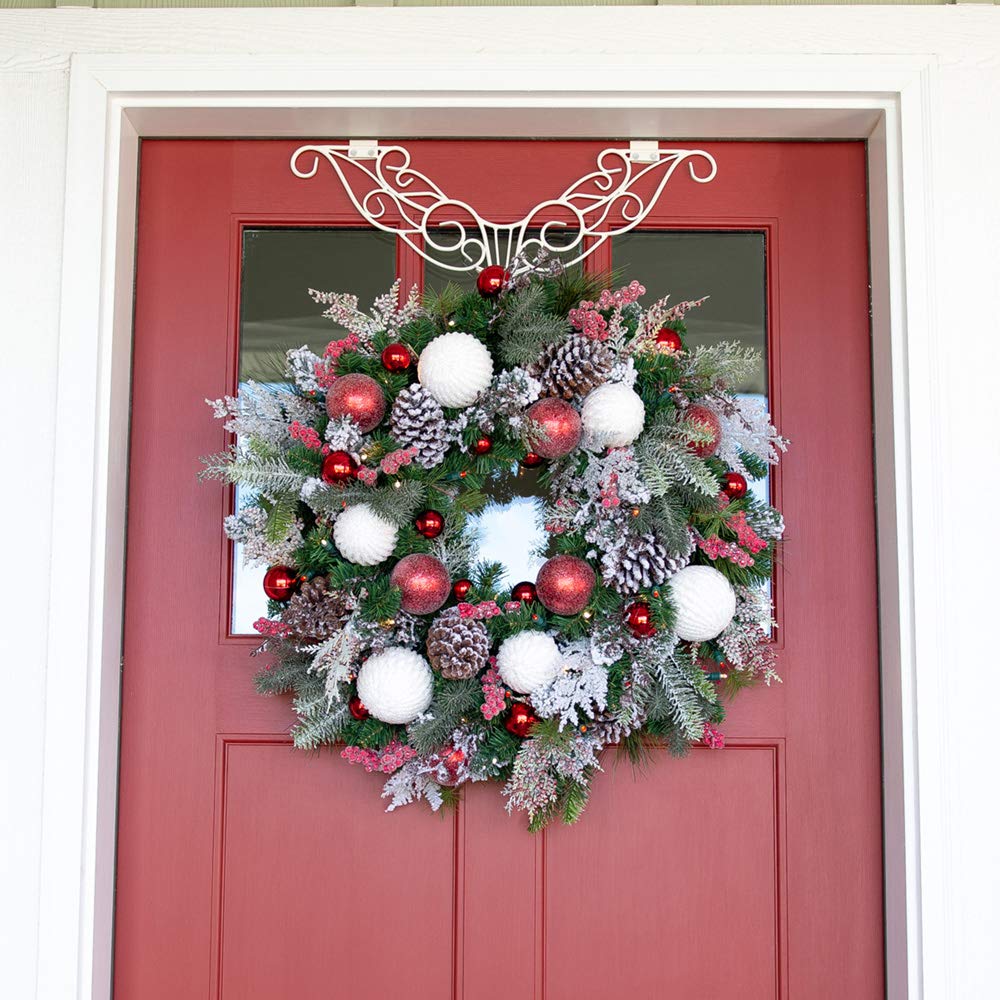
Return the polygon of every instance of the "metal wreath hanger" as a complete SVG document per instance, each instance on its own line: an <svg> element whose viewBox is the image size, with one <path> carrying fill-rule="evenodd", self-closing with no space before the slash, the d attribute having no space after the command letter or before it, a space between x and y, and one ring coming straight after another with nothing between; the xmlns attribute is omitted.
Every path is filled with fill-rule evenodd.
<svg viewBox="0 0 1000 1000"><path fill-rule="evenodd" d="M296 177L309 180L318 174L321 156L331 165L360 216L373 227L395 235L426 260L446 270L459 273L477 272L496 264L515 274L528 270L539 252L558 258L566 267L582 261L610 238L631 231L649 214L679 165L686 163L692 180L706 184L715 178L718 164L710 153L695 149L660 149L657 142L633 142L626 148L607 148L598 153L595 170L574 181L558 197L539 203L515 223L497 223L484 218L467 202L449 197L437 184L411 166L411 155L403 145L380 146L377 141L356 140L347 145L305 144L293 152L289 166ZM311 154L312 160L305 168L299 164ZM653 190L645 197L640 191L652 186Z"/></svg>

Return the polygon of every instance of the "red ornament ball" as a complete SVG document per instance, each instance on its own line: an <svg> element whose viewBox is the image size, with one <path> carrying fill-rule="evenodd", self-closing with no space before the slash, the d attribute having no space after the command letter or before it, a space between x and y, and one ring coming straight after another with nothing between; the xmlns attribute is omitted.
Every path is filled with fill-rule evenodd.
<svg viewBox="0 0 1000 1000"><path fill-rule="evenodd" d="M637 638L648 638L655 634L656 630L652 620L651 610L648 604L640 601L631 605L626 609L625 622L632 635Z"/></svg>
<svg viewBox="0 0 1000 1000"><path fill-rule="evenodd" d="M551 612L561 615L575 615L583 611L591 598L596 582L596 575L592 567L585 560L569 555L557 555L546 561L537 574L536 585L538 600Z"/></svg>
<svg viewBox="0 0 1000 1000"><path fill-rule="evenodd" d="M537 600L537 593L535 584L525 581L515 585L512 589L511 594L512 600L528 603Z"/></svg>
<svg viewBox="0 0 1000 1000"><path fill-rule="evenodd" d="M390 583L400 588L402 592L401 609L409 613L423 615L436 611L444 604L451 592L452 583L447 569L441 561L435 557L425 554L415 553L402 558L393 569L390 575Z"/></svg>
<svg viewBox="0 0 1000 1000"><path fill-rule="evenodd" d="M523 738L528 736L532 727L538 720L528 705L521 702L514 702L511 707L510 713L505 722L505 728L514 735Z"/></svg>
<svg viewBox="0 0 1000 1000"><path fill-rule="evenodd" d="M358 468L358 464L347 451L337 450L327 455L322 465L321 476L324 482L331 484L344 484L356 475Z"/></svg>
<svg viewBox="0 0 1000 1000"><path fill-rule="evenodd" d="M485 435L478 438L471 446L470 451L476 455L484 455L489 453L493 447L493 443L491 439Z"/></svg>
<svg viewBox="0 0 1000 1000"><path fill-rule="evenodd" d="M730 471L724 474L722 490L730 500L737 500L746 496L748 489L748 484L746 479L742 474Z"/></svg>
<svg viewBox="0 0 1000 1000"><path fill-rule="evenodd" d="M368 718L370 713L364 705L359 697L356 695L349 699L348 705L349 711L352 717L358 721L363 721Z"/></svg>
<svg viewBox="0 0 1000 1000"><path fill-rule="evenodd" d="M465 759L465 752L457 747L449 751L442 751L439 755L440 766L447 773L445 778L438 772L438 783L450 787L458 784L458 772Z"/></svg>
<svg viewBox="0 0 1000 1000"><path fill-rule="evenodd" d="M528 451L521 460L521 464L527 468L535 468L541 466L545 460L541 455L535 452Z"/></svg>
<svg viewBox="0 0 1000 1000"><path fill-rule="evenodd" d="M331 419L349 416L357 422L362 433L367 433L374 429L383 419L386 409L386 402L381 386L370 376L359 373L353 373L338 377L327 391L326 402L327 413Z"/></svg>
<svg viewBox="0 0 1000 1000"><path fill-rule="evenodd" d="M457 601L464 601L470 592L472 587L472 583L470 579L462 578L455 582L452 588L452 592Z"/></svg>
<svg viewBox="0 0 1000 1000"><path fill-rule="evenodd" d="M527 419L539 425L540 431L537 437L531 439L530 445L534 453L546 459L553 459L565 456L578 446L582 433L582 424L580 415L576 409L563 399L552 397L536 401L525 411Z"/></svg>
<svg viewBox="0 0 1000 1000"><path fill-rule="evenodd" d="M707 439L689 443L690 450L700 458L706 458L712 456L717 450L721 434L721 425L718 417L715 412L704 406L696 404L689 407L685 412L685 419L688 425L699 432L699 437L707 434Z"/></svg>
<svg viewBox="0 0 1000 1000"><path fill-rule="evenodd" d="M390 372L399 372L408 369L412 362L411 354L405 345L397 342L388 345L381 353L381 361L384 368Z"/></svg>
<svg viewBox="0 0 1000 1000"><path fill-rule="evenodd" d="M498 296L506 284L510 281L511 274L499 265L490 265L483 269L477 277L476 284L477 290L483 297L492 298Z"/></svg>
<svg viewBox="0 0 1000 1000"><path fill-rule="evenodd" d="M444 518L442 514L432 508L424 511L415 518L414 525L417 531L426 538L432 539L440 535L444 528Z"/></svg>
<svg viewBox="0 0 1000 1000"><path fill-rule="evenodd" d="M656 343L659 345L664 345L674 351L679 351L683 350L683 344L679 334L676 331L666 327L662 327L656 335Z"/></svg>
<svg viewBox="0 0 1000 1000"><path fill-rule="evenodd" d="M286 601L291 597L295 590L298 582L298 578L295 570L287 566L279 565L269 568L265 573L263 581L263 588L266 595L269 599L277 601Z"/></svg>

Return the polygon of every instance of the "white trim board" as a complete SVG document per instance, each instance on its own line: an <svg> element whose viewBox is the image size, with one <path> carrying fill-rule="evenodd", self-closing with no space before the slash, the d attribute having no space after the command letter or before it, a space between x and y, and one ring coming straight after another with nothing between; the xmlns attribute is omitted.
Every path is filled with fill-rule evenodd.
<svg viewBox="0 0 1000 1000"><path fill-rule="evenodd" d="M306 55L77 55L72 59L62 277L52 550L61 554L50 584L37 997L109 996L132 276L138 140L139 136L267 136L544 135L554 137L800 138L857 137L869 139L872 212L874 360L886 798L886 877L889 995L893 1000L978 995L964 989L990 970L967 965L959 941L969 900L955 897L954 873L971 799L944 762L961 712L944 665L958 666L944 633L968 613L958 594L942 594L941 581L951 579L941 538L952 459L945 446L954 380L940 362L941 325L935 289L945 277L935 235L940 187L934 161L948 132L937 113L942 94L937 55L693 55L652 62L636 59L629 40L600 44L613 69L595 86L594 70L576 53L549 54L524 90L517 79L533 62L519 46L515 11L505 11L506 27L444 70L420 66L417 50L389 64L381 36L363 11L327 12L321 23L338 34L338 59ZM500 24L495 10L467 10L459 16L463 30ZM719 23L716 12L685 10L678 21L707 30ZM580 14L533 10L532 33ZM434 25L441 11L391 12L403 24ZM585 22L620 29L622 13L588 11ZM975 208L950 195L948 208L968 213L967 229L975 227ZM226 23L243 29L259 20L247 10ZM985 194L989 165L968 167ZM942 482L918 479L917 465L941 471ZM729 28L722 41L731 47L749 44ZM974 733L955 753L979 751ZM1000 221L988 205L984 218Z"/></svg>

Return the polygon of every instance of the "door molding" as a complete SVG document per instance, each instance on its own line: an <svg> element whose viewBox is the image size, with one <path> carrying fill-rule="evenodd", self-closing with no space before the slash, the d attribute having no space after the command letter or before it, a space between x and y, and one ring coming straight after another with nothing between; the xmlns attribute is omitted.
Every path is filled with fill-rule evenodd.
<svg viewBox="0 0 1000 1000"><path fill-rule="evenodd" d="M585 60L555 56L532 74L532 91L520 89L502 40L444 70L430 69L415 56L383 66L381 37L352 29L343 42L350 61L334 62L329 57L73 56L71 72L59 352L52 552L60 553L59 572L51 574L46 692L38 996L109 997L110 991L133 280L139 140L143 137L494 137L609 138L682 137L687 142L726 138L854 138L867 140L869 153L874 393L883 719L887 994L894 1000L946 995L949 969L947 919L954 906L945 893L949 823L942 745L951 722L942 698L945 636L936 628L941 552L912 539L931 539L945 515L943 492L915 482L913 455L926 464L944 449L933 415L943 410L944 384L933 377L935 259L932 247L935 61L926 56L676 57L655 66L628 58L626 41L603 90ZM379 90L372 93L359 66L379 65Z"/></svg>

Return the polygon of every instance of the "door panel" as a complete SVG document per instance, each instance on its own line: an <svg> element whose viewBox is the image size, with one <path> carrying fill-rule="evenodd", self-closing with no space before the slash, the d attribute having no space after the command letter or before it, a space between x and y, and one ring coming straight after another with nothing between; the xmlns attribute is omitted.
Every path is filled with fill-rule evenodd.
<svg viewBox="0 0 1000 1000"><path fill-rule="evenodd" d="M287 167L295 142L145 142L142 148L124 662L115 983L119 998L261 1000L289 996L379 1000L401 991L415 998L568 998L680 996L865 1000L882 996L880 765L868 321L864 146L857 143L710 143L720 167L716 181L699 186L678 170L644 229L761 233L766 246L768 377L772 411L793 446L771 486L790 526L776 580L783 684L743 693L730 710L725 751L696 750L679 762L660 752L640 780L609 756L582 823L533 837L505 813L496 787L472 787L458 812L441 818L416 805L385 816L377 779L327 753L310 756L290 749L288 700L259 698L251 686L253 637L230 635L230 548L220 528L233 497L218 484L197 482L198 457L224 448L226 437L201 401L233 392L238 378L241 256L245 232L270 227L358 227L358 219L333 177L296 180ZM508 222L589 171L604 142L407 142L416 167L489 218ZM409 283L425 273L418 255L396 247L396 271ZM589 266L609 267L635 248L604 245ZM674 289L666 272L649 284L646 300ZM331 272L321 287L350 290Z"/></svg>

